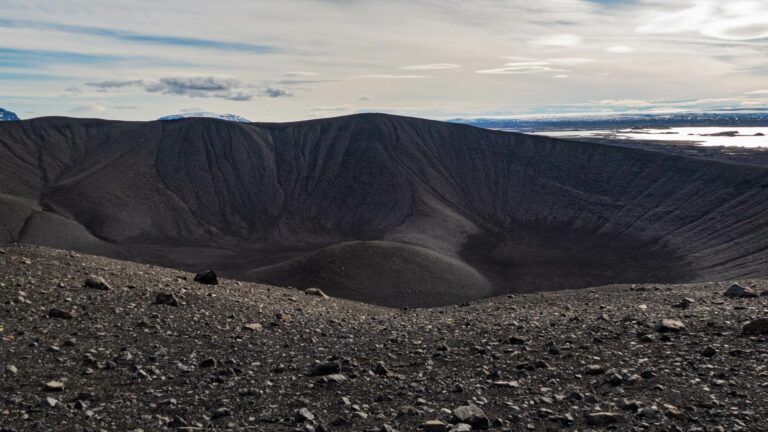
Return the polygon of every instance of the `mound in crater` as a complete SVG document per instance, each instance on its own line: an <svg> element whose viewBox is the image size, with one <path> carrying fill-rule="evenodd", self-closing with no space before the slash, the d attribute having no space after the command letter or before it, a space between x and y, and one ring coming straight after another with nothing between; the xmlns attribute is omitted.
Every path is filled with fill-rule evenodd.
<svg viewBox="0 0 768 432"><path fill-rule="evenodd" d="M685 282L755 277L768 275L768 169L610 146L480 129L469 126L386 115L368 114L292 123L237 123L201 118L139 123L50 117L0 124L0 243L25 242L193 270L215 268L224 276L298 287L317 286L332 295L389 306L418 307L459 303L492 295L635 282Z"/></svg>

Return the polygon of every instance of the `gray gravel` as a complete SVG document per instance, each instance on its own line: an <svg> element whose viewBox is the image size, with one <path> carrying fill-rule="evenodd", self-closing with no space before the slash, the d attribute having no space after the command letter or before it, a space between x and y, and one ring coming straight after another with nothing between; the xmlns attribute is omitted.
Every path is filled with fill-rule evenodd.
<svg viewBox="0 0 768 432"><path fill-rule="evenodd" d="M495 298L458 307L403 311L378 307L291 290L221 279L216 286L193 282L194 274L31 246L6 246L0 257L0 426L1 431L112 430L387 431L435 430L552 431L558 430L697 431L768 431L768 353L763 320L742 331L746 323L768 316L768 297L727 298L723 294L734 281L688 285L626 285ZM740 285L760 293L768 288L765 280L740 280ZM85 287L88 276L103 278L110 290Z"/></svg>

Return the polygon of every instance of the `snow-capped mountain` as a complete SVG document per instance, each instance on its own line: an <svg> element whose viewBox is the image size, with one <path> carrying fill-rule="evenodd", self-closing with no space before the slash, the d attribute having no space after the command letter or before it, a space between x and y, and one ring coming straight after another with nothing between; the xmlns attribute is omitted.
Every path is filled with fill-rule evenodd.
<svg viewBox="0 0 768 432"><path fill-rule="evenodd" d="M242 117L232 114L221 114L209 112L192 112L188 113L175 114L164 116L157 119L163 121L173 120L177 120L185 118L197 118L201 117L208 118L212 118L229 121L243 123L251 123L251 121Z"/></svg>
<svg viewBox="0 0 768 432"><path fill-rule="evenodd" d="M0 121L16 121L20 120L18 116L14 113L1 108L0 109Z"/></svg>

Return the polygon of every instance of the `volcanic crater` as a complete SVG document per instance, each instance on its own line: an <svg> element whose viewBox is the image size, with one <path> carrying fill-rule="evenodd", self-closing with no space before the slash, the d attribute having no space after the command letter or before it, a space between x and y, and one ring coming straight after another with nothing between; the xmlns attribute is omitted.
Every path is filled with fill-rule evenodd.
<svg viewBox="0 0 768 432"><path fill-rule="evenodd" d="M469 126L380 114L361 115L291 123L235 123L212 119L140 122L45 118L0 124L0 243L22 242L189 270L213 268L226 277L299 288L320 287L329 295L392 307L430 307L462 303L501 294L577 288L622 283L682 283L768 276L768 169L641 150L481 129Z"/></svg>

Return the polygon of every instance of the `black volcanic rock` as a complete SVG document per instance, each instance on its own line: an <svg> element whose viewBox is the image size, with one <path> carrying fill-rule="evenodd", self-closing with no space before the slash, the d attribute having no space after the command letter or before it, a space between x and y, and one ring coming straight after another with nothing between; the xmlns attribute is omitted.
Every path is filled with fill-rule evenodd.
<svg viewBox="0 0 768 432"><path fill-rule="evenodd" d="M724 296L732 298L751 298L758 297L757 293L754 289L740 285L737 283L732 285L724 292Z"/></svg>
<svg viewBox="0 0 768 432"><path fill-rule="evenodd" d="M760 319L753 320L748 323L743 327L743 331L745 334L758 335L768 334L768 318L758 318Z"/></svg>
<svg viewBox="0 0 768 432"><path fill-rule="evenodd" d="M218 285L218 277L216 273L211 270L207 270L209 271L202 272L195 275L194 281L202 284L213 285Z"/></svg>
<svg viewBox="0 0 768 432"><path fill-rule="evenodd" d="M157 293L155 300L155 304L159 305L178 306L178 301L175 295L171 293Z"/></svg>
<svg viewBox="0 0 768 432"><path fill-rule="evenodd" d="M73 314L70 312L57 308L51 308L48 312L48 316L51 318L65 319L70 320L68 319L73 319Z"/></svg>
<svg viewBox="0 0 768 432"><path fill-rule="evenodd" d="M626 148L485 130L467 126L393 116L370 114L284 124L245 124L208 119L142 123L56 118L0 123L0 243L26 242L186 269L216 268L219 275L300 288L316 287L333 296L398 307L458 304L492 295L635 282L675 282L737 279L765 275L768 247L768 169L675 156Z"/></svg>

